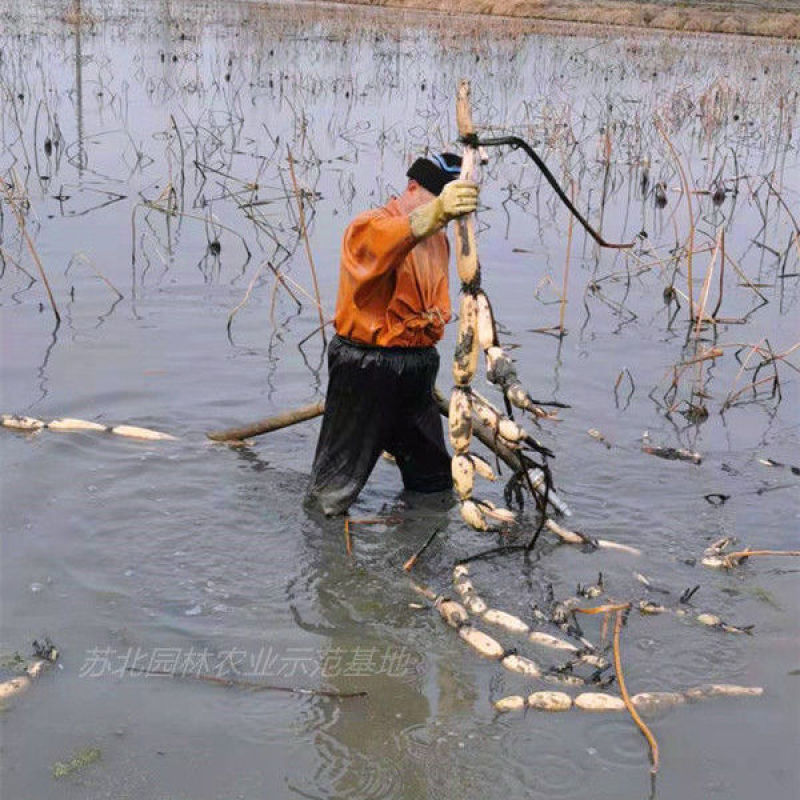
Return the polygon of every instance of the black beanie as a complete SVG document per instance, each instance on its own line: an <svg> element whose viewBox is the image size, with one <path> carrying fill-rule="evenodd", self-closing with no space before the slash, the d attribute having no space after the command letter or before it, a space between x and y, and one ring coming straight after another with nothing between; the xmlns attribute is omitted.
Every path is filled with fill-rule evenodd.
<svg viewBox="0 0 800 800"><path fill-rule="evenodd" d="M417 158L407 172L407 177L414 180L431 193L438 196L447 183L458 178L460 174L462 159L458 155L451 153L432 154L430 158Z"/></svg>

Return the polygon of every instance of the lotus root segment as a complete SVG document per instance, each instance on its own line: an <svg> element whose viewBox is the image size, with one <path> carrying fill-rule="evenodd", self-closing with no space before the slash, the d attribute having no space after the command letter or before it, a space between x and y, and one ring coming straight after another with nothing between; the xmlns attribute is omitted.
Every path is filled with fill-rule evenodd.
<svg viewBox="0 0 800 800"><path fill-rule="evenodd" d="M469 447L472 431L472 405L469 391L462 388L457 387L453 390L450 401L448 419L450 440L456 454L466 453Z"/></svg>
<svg viewBox="0 0 800 800"><path fill-rule="evenodd" d="M519 380L512 359L498 346L491 346L486 351L487 379L492 383L499 386L504 389Z"/></svg>
<svg viewBox="0 0 800 800"><path fill-rule="evenodd" d="M439 598L436 602L436 607L442 617L451 627L458 628L467 622L467 613L463 606L457 602L452 600Z"/></svg>
<svg viewBox="0 0 800 800"><path fill-rule="evenodd" d="M496 481L497 478L490 464L482 458L474 454L470 454L469 457L473 465L475 472L481 477L490 481Z"/></svg>
<svg viewBox="0 0 800 800"><path fill-rule="evenodd" d="M466 500L461 503L461 513L462 517L466 523L476 530L481 531L485 531L489 530L489 524L480 507L473 500Z"/></svg>
<svg viewBox="0 0 800 800"><path fill-rule="evenodd" d="M477 310L477 328L478 338L481 349L487 351L496 344L496 337L494 321L490 303L485 293L479 290L476 294Z"/></svg>
<svg viewBox="0 0 800 800"><path fill-rule="evenodd" d="M505 524L511 524L515 522L516 518L514 512L509 509L503 508L497 508L494 504L489 501L479 501L477 502L483 515L487 518Z"/></svg>
<svg viewBox="0 0 800 800"><path fill-rule="evenodd" d="M483 632L473 627L467 626L461 626L458 632L459 636L473 648L476 652L485 657L495 659L500 659L503 655L504 651L499 642Z"/></svg>
<svg viewBox="0 0 800 800"><path fill-rule="evenodd" d="M35 418L10 414L3 414L0 420L3 426L19 430L32 431L39 430L45 426L44 422Z"/></svg>
<svg viewBox="0 0 800 800"><path fill-rule="evenodd" d="M477 301L473 294L464 291L461 296L459 325L453 363L453 374L455 382L458 386L467 386L471 383L476 371L478 359L477 312Z"/></svg>
<svg viewBox="0 0 800 800"><path fill-rule="evenodd" d="M473 488L475 468L472 461L468 455L462 453L458 453L453 456L451 463L451 472L453 481L453 485L458 495L461 500L466 500L471 497Z"/></svg>

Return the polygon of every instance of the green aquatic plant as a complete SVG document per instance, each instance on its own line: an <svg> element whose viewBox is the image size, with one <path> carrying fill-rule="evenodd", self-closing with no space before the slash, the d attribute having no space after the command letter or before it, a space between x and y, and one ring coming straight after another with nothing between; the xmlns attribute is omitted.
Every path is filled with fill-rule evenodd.
<svg viewBox="0 0 800 800"><path fill-rule="evenodd" d="M84 769L94 763L100 760L101 756L101 752L99 748L90 747L78 750L70 760L64 762L58 761L53 764L52 769L52 774L55 779L64 778Z"/></svg>

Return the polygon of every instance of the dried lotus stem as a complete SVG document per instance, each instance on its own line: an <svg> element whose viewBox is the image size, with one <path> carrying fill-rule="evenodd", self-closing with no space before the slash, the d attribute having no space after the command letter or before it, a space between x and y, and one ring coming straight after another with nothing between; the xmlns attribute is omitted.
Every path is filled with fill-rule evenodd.
<svg viewBox="0 0 800 800"><path fill-rule="evenodd" d="M623 619L623 610L617 609L613 635L613 647L615 672L623 703L637 726L646 739L650 747L651 761L651 774L655 775L658 771L659 763L659 754L658 743L649 728L642 720L633 704L627 691L622 670L619 645L621 628Z"/></svg>
<svg viewBox="0 0 800 800"><path fill-rule="evenodd" d="M429 546L437 535L441 532L442 528L436 528L419 550L418 550L404 563L403 567L404 571L408 572L412 569L416 562Z"/></svg>
<svg viewBox="0 0 800 800"><path fill-rule="evenodd" d="M800 551L755 550L744 550L722 555L723 566L730 568L737 566L743 561L751 557L772 556L786 556L795 557L800 556Z"/></svg>

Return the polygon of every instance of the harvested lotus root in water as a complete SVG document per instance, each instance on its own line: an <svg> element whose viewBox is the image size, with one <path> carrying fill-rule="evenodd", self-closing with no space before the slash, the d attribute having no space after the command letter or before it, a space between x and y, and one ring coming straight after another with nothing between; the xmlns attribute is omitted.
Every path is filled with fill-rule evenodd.
<svg viewBox="0 0 800 800"><path fill-rule="evenodd" d="M59 418L48 422L30 417L7 414L1 414L0 419L0 425L11 429L29 432L36 432L44 429L62 432L107 432L125 437L146 440L176 440L175 436L150 429L123 424L114 426L110 426L86 420L70 418Z"/></svg>
<svg viewBox="0 0 800 800"><path fill-rule="evenodd" d="M493 704L495 710L501 713L530 709L553 712L567 711L573 708L587 712L620 712L625 710L625 705L621 697L604 693L588 692L581 693L574 698L564 692L538 691L527 696L513 695L498 699ZM717 697L747 697L762 696L763 687L752 687L727 684L707 684L689 689L684 692L671 691L639 693L630 698L636 710L646 714L660 713L686 703Z"/></svg>

